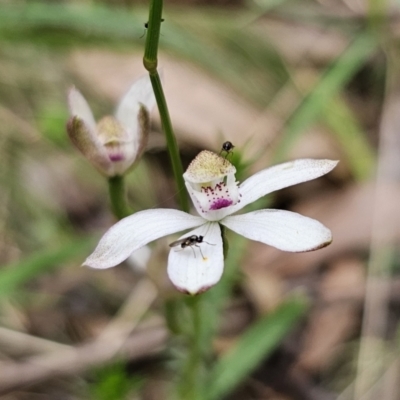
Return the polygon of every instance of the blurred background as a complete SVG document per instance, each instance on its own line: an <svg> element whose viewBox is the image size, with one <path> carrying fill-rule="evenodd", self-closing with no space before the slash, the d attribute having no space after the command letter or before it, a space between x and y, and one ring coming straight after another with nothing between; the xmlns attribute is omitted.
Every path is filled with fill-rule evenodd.
<svg viewBox="0 0 400 400"><path fill-rule="evenodd" d="M214 359L222 359L254 327L258 329L243 352L242 362L225 363L223 383L216 398L290 400L371 399L400 400L399 330L400 304L399 250L400 228L400 52L400 4L393 0L171 0L164 3L159 58L170 112L185 167L203 148L218 152L226 139L236 145L232 159L240 180L275 163L298 158L328 158L341 160L337 168L326 177L280 191L261 201L259 206L289 209L319 220L333 231L333 244L320 251L293 255L229 234L230 251L225 280L209 292L220 299L208 309L216 328L212 342ZM179 304L183 297L169 285L165 269L169 237L120 266L102 272L79 267L103 233L116 221L109 210L107 183L71 145L64 129L68 116L66 92L74 84L88 100L97 119L113 112L116 103L136 78L145 73L142 64L149 4L131 0L44 1L0 0L0 399L100 399L166 399L176 376L176 365L183 350L178 341L170 341L165 318L165 304ZM128 179L129 199L135 210L176 206L176 191L157 112L153 113L148 151ZM301 307L291 299L295 296L308 299Z"/></svg>

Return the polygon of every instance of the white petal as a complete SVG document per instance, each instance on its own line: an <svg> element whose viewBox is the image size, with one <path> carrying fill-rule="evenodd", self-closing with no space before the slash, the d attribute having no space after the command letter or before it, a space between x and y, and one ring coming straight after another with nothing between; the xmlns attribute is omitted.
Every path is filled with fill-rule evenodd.
<svg viewBox="0 0 400 400"><path fill-rule="evenodd" d="M134 83L123 97L118 106L115 115L117 119L127 130L132 137L137 136L139 127L138 117L141 104L148 110L150 114L156 102L150 79L148 75L144 75Z"/></svg>
<svg viewBox="0 0 400 400"><path fill-rule="evenodd" d="M234 206L230 207L230 214L231 214L241 209L245 206L270 193L281 189L304 182L315 179L328 173L337 165L338 161L326 160L300 159L291 162L283 163L261 171L255 174L242 183L239 187L239 191L242 196L239 203Z"/></svg>
<svg viewBox="0 0 400 400"><path fill-rule="evenodd" d="M306 217L296 213L282 210L267 209L236 216L230 216L219 222L232 230L250 239L264 243L285 251L294 252L302 252L316 250L330 244L332 240L332 236L330 230L316 220Z"/></svg>
<svg viewBox="0 0 400 400"><path fill-rule="evenodd" d="M181 239L192 235L200 235L204 236L204 241L196 246L190 246L183 249L179 248L174 248L170 250L168 262L168 274L171 281L180 291L191 294L195 294L203 292L207 290L218 282L222 276L224 263L223 258L223 249L221 233L218 223L209 222L181 237Z"/></svg>
<svg viewBox="0 0 400 400"><path fill-rule="evenodd" d="M141 211L123 219L110 228L102 238L93 253L87 259L83 265L95 268L103 269L112 267L120 263L129 257L131 253L150 242L156 239L170 234L201 225L205 221L200 217L196 217L181 211L170 209L151 209L149 210Z"/></svg>
<svg viewBox="0 0 400 400"><path fill-rule="evenodd" d="M135 251L128 257L126 261L129 266L132 267L133 270L137 272L143 272L146 270L148 262L149 262L151 255L152 252L149 246L144 246Z"/></svg>
<svg viewBox="0 0 400 400"><path fill-rule="evenodd" d="M85 124L94 136L96 130L96 123L93 116L91 109L86 100L80 92L74 87L69 90L68 97L68 103L71 116L76 117L84 121Z"/></svg>

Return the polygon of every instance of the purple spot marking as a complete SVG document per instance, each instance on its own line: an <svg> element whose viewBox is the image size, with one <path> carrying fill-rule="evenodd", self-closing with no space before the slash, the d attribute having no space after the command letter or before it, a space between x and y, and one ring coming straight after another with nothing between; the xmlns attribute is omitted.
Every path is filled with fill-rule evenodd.
<svg viewBox="0 0 400 400"><path fill-rule="evenodd" d="M115 162L121 161L125 158L124 157L122 153L117 153L115 154L109 154L109 157L110 161Z"/></svg>
<svg viewBox="0 0 400 400"><path fill-rule="evenodd" d="M223 198L221 199L219 199L211 205L210 210L218 210L229 206L233 204L232 200Z"/></svg>

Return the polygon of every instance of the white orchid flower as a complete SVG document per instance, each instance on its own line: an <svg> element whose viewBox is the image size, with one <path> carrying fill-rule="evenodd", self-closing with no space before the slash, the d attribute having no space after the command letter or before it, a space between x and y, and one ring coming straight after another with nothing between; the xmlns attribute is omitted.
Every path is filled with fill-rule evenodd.
<svg viewBox="0 0 400 400"><path fill-rule="evenodd" d="M319 249L331 243L332 239L330 230L316 220L289 211L266 209L233 216L232 214L265 195L280 189L317 178L328 173L336 166L337 161L325 160L302 159L282 164L260 171L239 185L235 180L235 168L228 160L209 151L202 151L191 163L184 175L186 186L200 216L195 216L173 209L152 209L139 212L125 218L117 223L103 236L94 252L85 261L84 265L101 269L112 267L127 259L131 253L158 238L191 228L197 228L181 236L182 242L170 250L168 261L168 276L177 289L185 293L194 294L204 292L220 280L224 267L222 238L220 224L246 237L289 252L305 252Z"/></svg>
<svg viewBox="0 0 400 400"><path fill-rule="evenodd" d="M100 172L109 177L124 174L141 156L147 143L150 120L150 114L155 104L155 99L150 80L147 75L142 77L133 84L118 105L115 116L105 116L96 124L90 107L85 99L77 89L71 88L68 95L68 101L71 117L67 124L67 131L73 143L83 154Z"/></svg>

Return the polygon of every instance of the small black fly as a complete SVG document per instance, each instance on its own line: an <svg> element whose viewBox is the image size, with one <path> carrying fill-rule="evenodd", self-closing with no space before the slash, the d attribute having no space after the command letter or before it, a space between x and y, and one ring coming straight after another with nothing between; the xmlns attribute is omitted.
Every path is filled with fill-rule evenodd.
<svg viewBox="0 0 400 400"><path fill-rule="evenodd" d="M224 151L225 153L225 158L229 157L227 156L233 153L232 149L233 150L235 146L229 141L225 141L227 142L224 142L220 151L219 155L221 155Z"/></svg>
<svg viewBox="0 0 400 400"><path fill-rule="evenodd" d="M204 241L204 236L199 235L199 236L195 235L191 235L191 236L177 240L169 244L170 247L175 247L180 246L182 250L183 249L190 247L192 250L195 257L196 257L193 247L194 246L199 248L201 254L203 259L205 259L205 258L199 245L197 244L206 243L210 245L215 245L208 242Z"/></svg>
<svg viewBox="0 0 400 400"><path fill-rule="evenodd" d="M149 23L147 22L144 24L145 30L143 34L140 38L142 38L145 34L147 28L148 30L148 27ZM164 22L164 20L162 17L161 22Z"/></svg>

